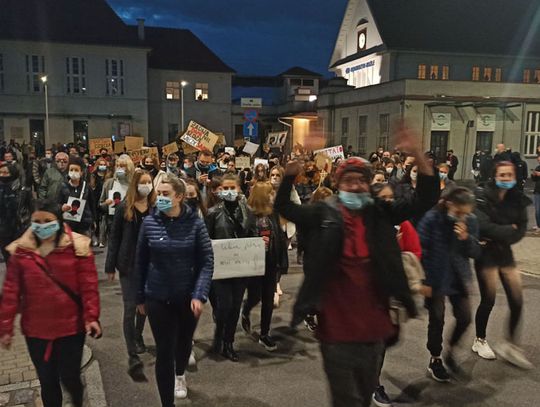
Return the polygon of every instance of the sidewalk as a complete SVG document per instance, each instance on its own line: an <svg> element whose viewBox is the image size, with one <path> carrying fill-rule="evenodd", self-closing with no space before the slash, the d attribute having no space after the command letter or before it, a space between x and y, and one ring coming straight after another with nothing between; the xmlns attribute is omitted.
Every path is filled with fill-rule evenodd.
<svg viewBox="0 0 540 407"><path fill-rule="evenodd" d="M530 275L540 277L540 234L527 233L527 236L518 243L513 246L514 255L519 269L523 272Z"/></svg>

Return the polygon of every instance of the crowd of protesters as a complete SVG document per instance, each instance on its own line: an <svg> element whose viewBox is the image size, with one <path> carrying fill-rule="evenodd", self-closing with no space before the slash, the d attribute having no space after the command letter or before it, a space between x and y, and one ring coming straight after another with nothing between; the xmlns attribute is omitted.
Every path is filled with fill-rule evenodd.
<svg viewBox="0 0 540 407"><path fill-rule="evenodd" d="M421 298L429 314L427 346L429 354L427 370L434 380L446 382L462 371L455 350L473 319L469 295L473 281L472 258L482 300L475 314L476 336L471 350L486 360L500 357L522 368L532 367L518 343L523 301L522 284L511 249L526 233L528 197L522 192L528 169L518 154L499 144L494 157L480 151L473 157L473 174L479 183L474 192L456 184L459 162L450 149L445 161L439 163L433 153L422 153L415 135L403 127L395 134L395 150L380 149L364 158L356 157L351 146L336 160L298 148L289 156L265 146L259 155L262 161L255 166L237 168L235 157L243 154L241 147L185 154L182 148L167 156L146 156L135 163L129 153L116 154L104 148L93 156L81 146L55 146L40 152L12 143L0 147L0 246L7 269L0 305L0 345L11 346L16 312L22 313L22 330L42 387L44 407L59 407L62 402L61 382L77 407L82 405L83 391L78 368L86 335L101 336L97 272L91 247L107 248L104 271L111 282L119 275L123 304L123 328L129 374L136 379L144 367L139 355L146 352L143 334L147 318L156 346L155 372L161 403L167 407L188 396L185 368L196 362L192 347L194 333L205 303L210 301L215 325L212 351L222 359L237 362L244 356L234 343L238 324L269 353L280 347L272 334L272 315L282 293L279 282L289 269L288 251L295 245L305 275L293 308L292 327L302 324L317 334L334 407L368 406L372 400L379 406L393 405L379 380L387 348L398 342L400 323L418 314L416 299ZM212 240L261 237L265 247L264 276L215 279ZM505 289L510 314L506 340L494 352L487 340L487 324L495 302L498 279ZM456 323L447 346L442 346L446 298L451 302ZM537 220L540 227L540 164L532 173ZM261 304L260 333L252 332L252 309Z"/></svg>

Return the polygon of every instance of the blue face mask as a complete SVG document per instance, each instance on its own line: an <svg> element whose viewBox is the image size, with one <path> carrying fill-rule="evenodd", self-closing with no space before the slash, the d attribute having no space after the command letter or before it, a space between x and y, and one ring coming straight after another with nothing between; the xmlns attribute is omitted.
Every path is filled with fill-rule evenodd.
<svg viewBox="0 0 540 407"><path fill-rule="evenodd" d="M157 207L160 212L166 213L170 211L172 209L173 205L171 198L164 196L160 196L157 198L156 205Z"/></svg>
<svg viewBox="0 0 540 407"><path fill-rule="evenodd" d="M446 180L448 178L448 174L440 172L439 171L439 176L441 180Z"/></svg>
<svg viewBox="0 0 540 407"><path fill-rule="evenodd" d="M236 201L238 196L238 192L234 190L230 190L226 191L221 191L219 192L219 196L222 200L232 202Z"/></svg>
<svg viewBox="0 0 540 407"><path fill-rule="evenodd" d="M45 240L51 237L56 234L60 230L60 226L58 221L52 221L47 223L42 224L34 222L33 221L31 225L31 229L36 236L41 240Z"/></svg>
<svg viewBox="0 0 540 407"><path fill-rule="evenodd" d="M514 180L512 181L496 181L496 186L501 189L508 190L509 190L515 187L516 183L516 181Z"/></svg>
<svg viewBox="0 0 540 407"><path fill-rule="evenodd" d="M338 195L341 202L345 207L351 210L359 210L373 203L373 199L370 194L366 192L364 193L355 193L343 191L340 190Z"/></svg>
<svg viewBox="0 0 540 407"><path fill-rule="evenodd" d="M103 172L107 170L107 166L103 165L99 165L101 166L98 166L98 170Z"/></svg>
<svg viewBox="0 0 540 407"><path fill-rule="evenodd" d="M126 175L126 170L123 168L118 168L116 171L116 176L119 178L124 178Z"/></svg>

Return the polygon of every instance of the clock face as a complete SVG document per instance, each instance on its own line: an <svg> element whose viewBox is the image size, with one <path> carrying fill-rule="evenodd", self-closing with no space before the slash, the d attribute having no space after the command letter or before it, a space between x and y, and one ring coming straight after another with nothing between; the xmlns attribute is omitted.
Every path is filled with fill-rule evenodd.
<svg viewBox="0 0 540 407"><path fill-rule="evenodd" d="M360 50L361 50L365 49L366 45L366 34L365 32L361 32L358 37L358 46Z"/></svg>

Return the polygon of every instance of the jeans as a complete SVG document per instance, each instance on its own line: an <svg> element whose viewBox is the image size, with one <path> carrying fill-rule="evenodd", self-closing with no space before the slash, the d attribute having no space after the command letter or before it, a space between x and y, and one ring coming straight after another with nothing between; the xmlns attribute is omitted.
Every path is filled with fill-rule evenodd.
<svg viewBox="0 0 540 407"><path fill-rule="evenodd" d="M136 342L142 338L142 336L146 319L146 316L139 314L136 307L136 290L132 276L120 276L120 281L122 292L124 309L123 318L123 331L128 353L131 356L136 355Z"/></svg>
<svg viewBox="0 0 540 407"><path fill-rule="evenodd" d="M273 301L277 283L277 272L268 269L265 276L257 277L253 277L248 280L247 289L247 298L242 311L244 315L248 316L253 308L261 301L261 336L266 336L269 332L274 306Z"/></svg>
<svg viewBox="0 0 540 407"><path fill-rule="evenodd" d="M215 339L233 344L243 298L247 283L246 278L230 278L232 279L214 280L212 284L214 290L216 305L215 315L216 317L216 326Z"/></svg>
<svg viewBox="0 0 540 407"><path fill-rule="evenodd" d="M321 343L321 350L324 368L329 383L333 407L370 407L372 395L377 386L380 366L384 348L383 342L375 343Z"/></svg>
<svg viewBox="0 0 540 407"><path fill-rule="evenodd" d="M536 194L535 192L534 197L535 217L537 227L540 227L540 194Z"/></svg>
<svg viewBox="0 0 540 407"><path fill-rule="evenodd" d="M174 399L175 374L179 376L184 374L192 348L192 339L198 321L194 316L191 309L191 301L187 300L181 304L175 304L147 299L146 308L149 321L156 345L156 361L155 370L158 389L163 407L174 407Z"/></svg>
<svg viewBox="0 0 540 407"><path fill-rule="evenodd" d="M443 334L445 311L445 302L446 296L438 294L434 294L431 298L426 298L425 305L429 312L428 337L427 347L433 357L440 357L442 352ZM448 296L453 309L453 313L456 321L449 343L451 348L457 344L467 329L471 322L471 312L469 299L466 293Z"/></svg>
<svg viewBox="0 0 540 407"><path fill-rule="evenodd" d="M506 295L510 310L509 326L508 330L507 339L514 342L521 317L523 302L523 297L521 279L521 274L514 265L509 267L487 267L476 270L481 296L481 301L476 313L476 336L479 338L486 338L486 332L488 320L492 309L495 303L497 283L500 278Z"/></svg>
<svg viewBox="0 0 540 407"><path fill-rule="evenodd" d="M36 338L26 337L27 346L32 361L35 367L41 386L41 395L44 407L62 407L63 397L60 381L71 396L73 405L77 407L82 407L83 401L83 387L80 376L80 369L85 337L84 333L71 336L63 337L52 341ZM49 346L52 346L49 361L44 361Z"/></svg>

